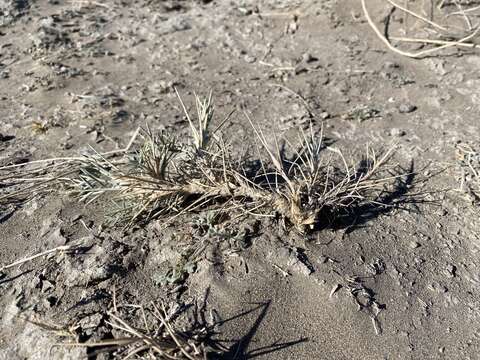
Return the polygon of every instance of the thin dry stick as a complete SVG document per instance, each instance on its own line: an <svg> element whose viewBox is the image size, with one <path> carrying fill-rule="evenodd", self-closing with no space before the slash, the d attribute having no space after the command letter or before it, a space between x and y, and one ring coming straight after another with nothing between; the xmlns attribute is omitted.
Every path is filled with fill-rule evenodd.
<svg viewBox="0 0 480 360"><path fill-rule="evenodd" d="M437 8L440 10L441 8L442 10L442 8L446 2L446 0L442 0L439 4Z"/></svg>
<svg viewBox="0 0 480 360"><path fill-rule="evenodd" d="M431 25L436 28L444 31L448 31L448 29L424 17L410 10L409 9L397 4L391 0L387 0L391 5L415 17Z"/></svg>
<svg viewBox="0 0 480 360"><path fill-rule="evenodd" d="M56 252L65 251L72 249L73 245L63 245L65 246L60 246L43 252L14 262L8 265L6 265L0 268L0 271L2 271L33 260L40 257Z"/></svg>
<svg viewBox="0 0 480 360"><path fill-rule="evenodd" d="M64 161L68 162L73 161L80 161L85 159L82 157L59 157L57 158L44 159L38 160L34 160L26 163L14 164L1 167L0 166L0 170L5 170L20 167L26 166L34 164L39 164L58 161Z"/></svg>
<svg viewBox="0 0 480 360"><path fill-rule="evenodd" d="M421 51L414 53L401 50L393 46L388 40L381 32L371 18L367 8L365 0L361 0L362 2L362 7L367 21L376 34L380 39L388 48L394 52L404 56L413 58L417 58L433 53L437 51L455 46L460 43L464 43L473 38L480 30L479 26L474 32L460 40L452 44L448 44L444 45L431 49Z"/></svg>
<svg viewBox="0 0 480 360"><path fill-rule="evenodd" d="M28 166L34 164L41 164L51 162L61 161L65 161L66 163L76 161L80 161L85 160L85 157L59 157L55 158L36 160L25 163L15 164L0 167L0 170L5 170L20 167ZM134 133L126 147L122 149L114 150L98 154L101 156L105 156L112 155L120 153L125 153L129 151L133 144L140 131L140 127L138 127Z"/></svg>
<svg viewBox="0 0 480 360"><path fill-rule="evenodd" d="M141 128L139 127L138 126L131 138L129 142L125 148L123 150L124 152L128 152L133 144L139 133Z"/></svg>
<svg viewBox="0 0 480 360"><path fill-rule="evenodd" d="M163 316L158 311L157 315L159 316L161 322L165 328L168 332L170 336L174 341L182 353L190 360L197 360L191 356L184 348L182 344L181 344L176 336L174 331ZM164 305L162 303L162 307L165 314L166 314L166 310Z"/></svg>
<svg viewBox="0 0 480 360"><path fill-rule="evenodd" d="M110 340L102 340L94 342L86 342L82 343L78 342L66 342L54 344L57 346L74 347L92 347L115 346L126 346L141 340L140 338L130 337L132 338L126 337L128 338L118 338Z"/></svg>
<svg viewBox="0 0 480 360"><path fill-rule="evenodd" d="M468 16L465 12L461 4L456 0L454 0L454 2L457 7L465 20L466 23L469 30L471 31L472 29L472 24L469 17Z"/></svg>
<svg viewBox="0 0 480 360"><path fill-rule="evenodd" d="M116 297L116 287L117 286L113 285L113 300L112 298L114 313L117 314L118 312Z"/></svg>
<svg viewBox="0 0 480 360"><path fill-rule="evenodd" d="M80 5L80 7L84 4L89 5L93 5L106 8L109 9L111 9L111 7L105 4L90 0L75 0L71 1L72 5Z"/></svg>
<svg viewBox="0 0 480 360"><path fill-rule="evenodd" d="M407 35L408 35L409 30L408 25L408 17L409 13L408 12L404 12L404 34ZM405 4L405 8L408 9L409 5L409 0L404 0Z"/></svg>
<svg viewBox="0 0 480 360"><path fill-rule="evenodd" d="M414 58L418 57L418 54L416 53L407 52L400 50L393 46L381 32L375 24L371 18L367 8L366 5L365 0L361 0L362 6L363 11L368 23L374 31L378 38L391 50L401 55Z"/></svg>
<svg viewBox="0 0 480 360"><path fill-rule="evenodd" d="M303 103L310 116L314 116L314 112L312 110L310 106L304 97L298 93L291 89L285 86L280 84L276 84L272 83L273 84L268 84L269 86L276 87L280 88L292 94L300 99Z"/></svg>
<svg viewBox="0 0 480 360"><path fill-rule="evenodd" d="M475 6L475 7L467 9L462 9L462 11L453 12L449 14L446 15L446 17L448 17L456 15L462 15L466 13L473 12L480 9L480 6Z"/></svg>
<svg viewBox="0 0 480 360"><path fill-rule="evenodd" d="M390 39L398 41L414 43L423 43L441 45L447 45L463 47L470 48L475 48L479 45L472 43L464 43L456 41L449 41L430 39L415 38L399 37L390 37Z"/></svg>
<svg viewBox="0 0 480 360"><path fill-rule="evenodd" d="M430 0L429 16L431 21L433 21L434 17L434 0Z"/></svg>
<svg viewBox="0 0 480 360"><path fill-rule="evenodd" d="M149 336L143 334L133 328L124 321L111 313L108 313L109 316L117 322L121 324L119 325L112 322L106 322L113 327L124 331L129 333L133 335L147 344L161 356L171 359L175 359L175 358L165 353L161 348L157 341L153 338Z"/></svg>

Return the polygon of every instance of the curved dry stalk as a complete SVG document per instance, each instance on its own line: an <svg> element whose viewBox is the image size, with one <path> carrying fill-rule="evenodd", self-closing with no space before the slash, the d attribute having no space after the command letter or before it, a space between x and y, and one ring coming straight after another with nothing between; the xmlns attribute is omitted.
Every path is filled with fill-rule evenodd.
<svg viewBox="0 0 480 360"><path fill-rule="evenodd" d="M421 20L427 23L440 30L447 31L448 31L448 29L414 12L398 4L391 0L387 0L391 5L403 11L408 14Z"/></svg>
<svg viewBox="0 0 480 360"><path fill-rule="evenodd" d="M422 41L423 39L416 39L396 37L391 39L407 42L414 42L438 45L440 46L429 49L416 52L412 52L401 50L394 46L379 29L372 19L366 5L366 0L361 0L362 7L366 20L377 36L390 50L400 55L412 58L420 58L445 49L458 46L463 47L475 48L479 46L474 43L467 43L471 40L480 32L480 25L468 35L456 41L450 41L432 40ZM424 21L434 27L443 31L448 31L448 29L417 14L397 4L391 0L387 0L391 5L403 11Z"/></svg>

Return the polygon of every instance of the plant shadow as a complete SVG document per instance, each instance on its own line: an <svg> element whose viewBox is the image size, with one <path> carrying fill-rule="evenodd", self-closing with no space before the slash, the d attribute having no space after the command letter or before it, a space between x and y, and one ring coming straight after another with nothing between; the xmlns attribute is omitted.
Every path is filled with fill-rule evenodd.
<svg viewBox="0 0 480 360"><path fill-rule="evenodd" d="M278 340L269 345L251 349L251 345L269 310L272 301L268 301L259 303L253 303L254 307L250 309L223 320L217 321L213 327L217 327L240 318L248 316L254 313L258 314L252 325L245 334L238 339L226 339L210 338L207 344L212 348L222 348L224 351L209 357L209 359L222 360L244 360L251 359L268 354L274 353L295 345L308 341L307 337L289 341L283 341ZM231 343L228 347L221 345L223 343Z"/></svg>

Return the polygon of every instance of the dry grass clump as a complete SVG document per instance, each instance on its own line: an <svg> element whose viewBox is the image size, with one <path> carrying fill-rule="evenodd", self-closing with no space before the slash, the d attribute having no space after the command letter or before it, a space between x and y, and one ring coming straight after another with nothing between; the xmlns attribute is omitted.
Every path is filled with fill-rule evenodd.
<svg viewBox="0 0 480 360"><path fill-rule="evenodd" d="M376 23L372 20L366 0L361 0L364 14L369 24L376 34L387 46L391 50L398 54L409 57L418 58L426 56L448 48L455 48L473 49L478 47L477 36L480 32L480 23L477 19L480 15L480 7L476 2L457 0L442 0L438 1L430 0L417 1L413 0L384 0L388 12L384 20L384 30L380 30ZM403 50L406 44L413 44L420 45L424 48L415 51ZM394 13L398 11L402 14L399 19L400 27L393 24ZM392 28L401 36L391 36Z"/></svg>
<svg viewBox="0 0 480 360"><path fill-rule="evenodd" d="M199 327L185 331L175 330L174 319L178 314L172 309L167 309L162 303L159 307L153 302L150 307L146 307L138 305L114 305L114 309L105 314L105 327L110 329L111 338L95 341L80 342L67 340L57 344L57 346L68 347L83 347L95 350L94 354L107 353L111 354L117 359L124 359L195 360L201 360L217 358L226 350L223 346L210 340L211 332L208 326ZM64 327L47 323L43 321L26 320L43 329L63 338L77 338L77 332L82 330L79 325ZM130 322L121 317L121 313L129 314Z"/></svg>
<svg viewBox="0 0 480 360"><path fill-rule="evenodd" d="M465 143L457 144L456 150L456 154L460 185L459 186L459 190L469 195L473 202L478 202L480 199L480 151Z"/></svg>
<svg viewBox="0 0 480 360"><path fill-rule="evenodd" d="M59 185L87 203L99 199L109 199L114 201L113 221L132 225L141 219L148 220L166 214L176 214L195 210L206 205L221 204L224 210L239 209L245 213L279 214L301 231L323 220L321 215L367 202L378 202L386 186L392 183L397 176L391 175L385 165L391 154L391 150L378 157L373 150L367 148L366 156L357 167L349 164L340 150L323 145L322 133L316 136L311 128L309 132L300 131L298 145L293 146L286 140L280 141L274 136L273 144L269 144L263 131L246 115L255 134L257 148L265 160L256 160L251 157L235 158L236 149L223 138L220 131L227 118L216 126L213 125L214 109L211 95L203 100L196 96L197 118L193 120L180 99L190 126L191 136L189 143L180 142L174 135L163 132L155 133L148 129L142 133L143 145L136 151L130 151L123 158L114 160L102 154L53 161L49 166L40 168L32 168L27 164L22 171L7 175L3 180L17 185L17 191L8 193L3 198L35 193L57 190ZM7 167L0 170L14 171L20 167ZM293 156L287 157L284 147L288 147Z"/></svg>

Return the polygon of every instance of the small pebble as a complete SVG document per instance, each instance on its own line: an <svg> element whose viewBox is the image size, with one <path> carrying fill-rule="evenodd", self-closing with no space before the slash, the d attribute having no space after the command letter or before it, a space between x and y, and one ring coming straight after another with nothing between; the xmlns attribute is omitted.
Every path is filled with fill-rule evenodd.
<svg viewBox="0 0 480 360"><path fill-rule="evenodd" d="M323 255L321 255L319 259L319 262L322 264L326 263L328 261L328 257Z"/></svg>
<svg viewBox="0 0 480 360"><path fill-rule="evenodd" d="M239 7L238 10L239 13L244 16L248 16L252 14L253 13L252 9L251 9L244 7Z"/></svg>
<svg viewBox="0 0 480 360"><path fill-rule="evenodd" d="M388 70L400 68L400 65L397 63L388 61L384 63L383 67L384 69L388 69Z"/></svg>
<svg viewBox="0 0 480 360"><path fill-rule="evenodd" d="M398 107L399 113L411 113L418 109L417 108L415 105L403 103Z"/></svg>
<svg viewBox="0 0 480 360"><path fill-rule="evenodd" d="M451 264L447 264L445 271L447 277L452 278L456 276L456 271L457 269L455 265Z"/></svg>
<svg viewBox="0 0 480 360"><path fill-rule="evenodd" d="M407 133L403 130L398 128L392 128L390 131L390 135L394 137L401 137L405 135Z"/></svg>
<svg viewBox="0 0 480 360"><path fill-rule="evenodd" d="M305 63L309 63L313 62L318 61L318 58L315 57L309 53L304 53L302 56L302 61Z"/></svg>
<svg viewBox="0 0 480 360"><path fill-rule="evenodd" d="M341 284L337 284L332 287L334 288L332 288L330 293L329 298L333 298L332 297L338 290L342 288L342 285Z"/></svg>
<svg viewBox="0 0 480 360"><path fill-rule="evenodd" d="M419 248L422 245L419 242L413 241L411 242L410 242L409 246L413 249Z"/></svg>

